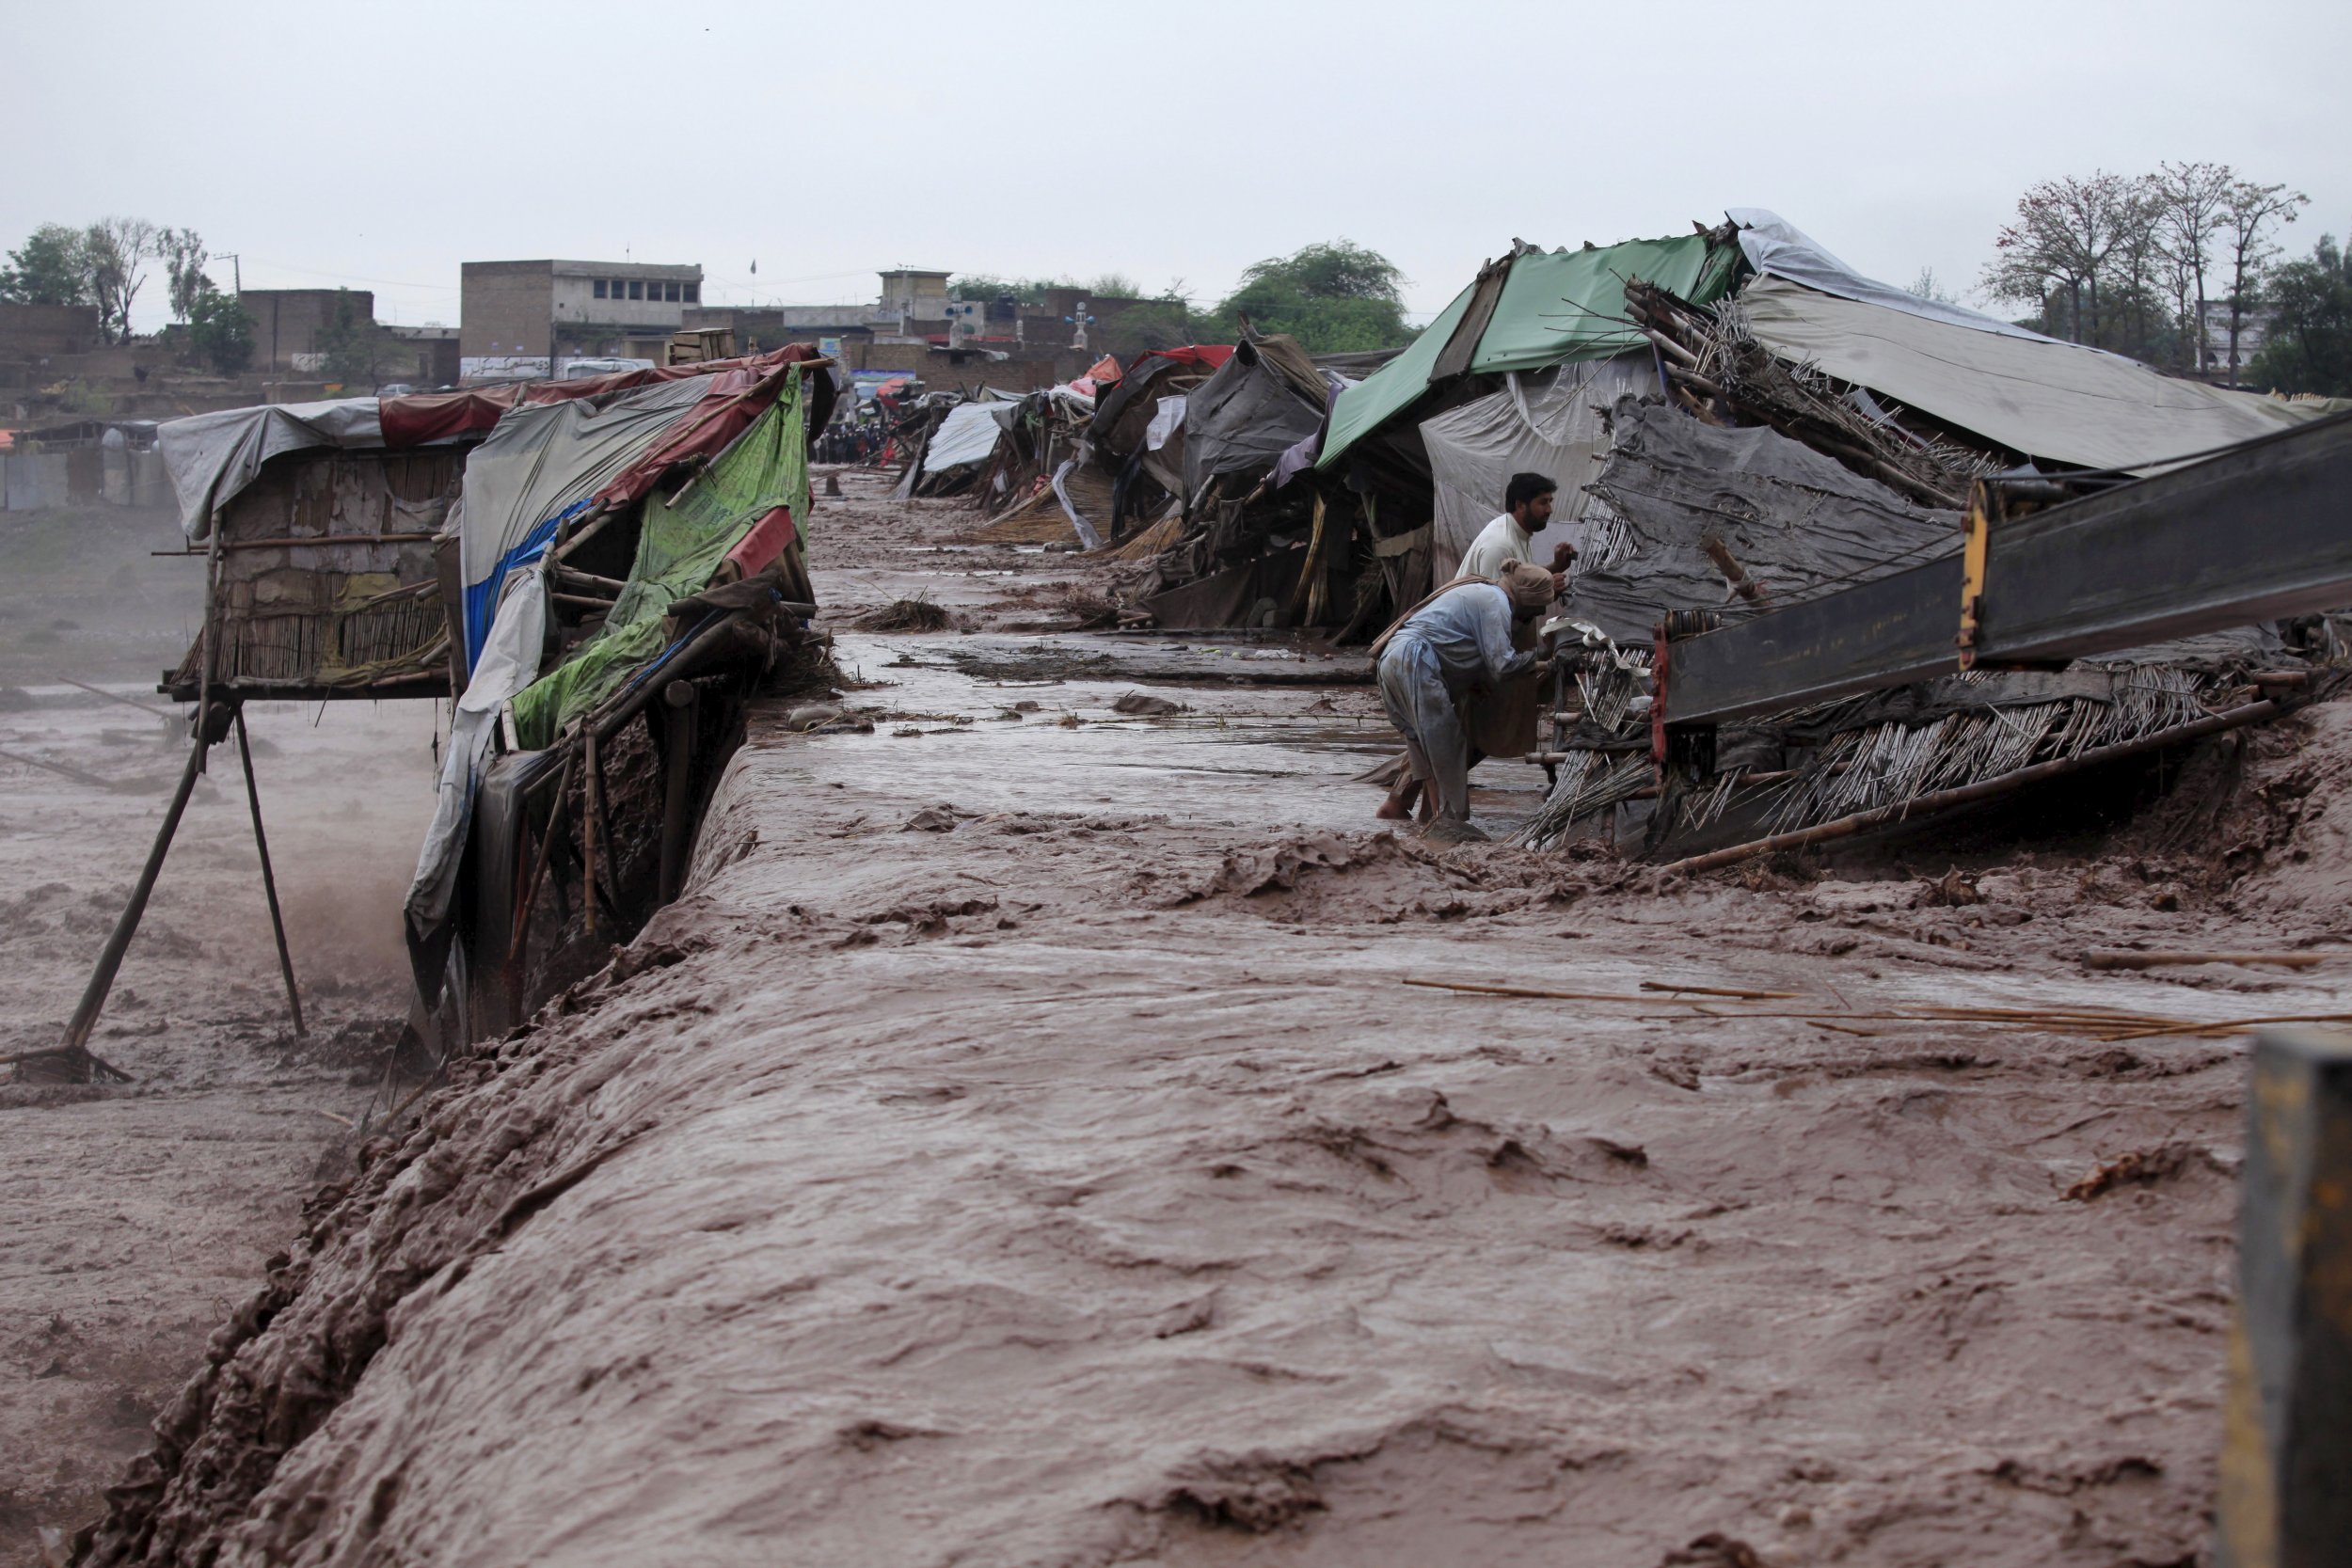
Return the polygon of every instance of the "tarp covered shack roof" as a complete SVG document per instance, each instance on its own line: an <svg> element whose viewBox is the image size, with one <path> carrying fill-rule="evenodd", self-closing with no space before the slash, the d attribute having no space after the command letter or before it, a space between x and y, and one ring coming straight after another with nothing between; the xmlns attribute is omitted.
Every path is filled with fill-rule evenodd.
<svg viewBox="0 0 2352 1568"><path fill-rule="evenodd" d="M1612 356L1643 347L1645 340L1626 316L1625 283L1635 277L1697 305L1726 293L1741 259L1738 247L1694 235L1572 250L1520 249L1486 268L1402 355L1338 399L1317 467L1332 467L1357 441L1412 404L1431 385L1465 373L1498 373Z"/></svg>

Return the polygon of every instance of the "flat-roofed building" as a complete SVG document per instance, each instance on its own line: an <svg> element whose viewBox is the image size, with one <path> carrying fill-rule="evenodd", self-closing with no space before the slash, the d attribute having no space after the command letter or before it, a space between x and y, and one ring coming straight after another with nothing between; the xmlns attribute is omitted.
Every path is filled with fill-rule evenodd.
<svg viewBox="0 0 2352 1568"><path fill-rule="evenodd" d="M464 262L461 271L460 361L467 376L496 375L512 370L545 374L548 358L622 355L628 339L678 330L686 310L700 305L703 270L698 264L662 264L560 260Z"/></svg>

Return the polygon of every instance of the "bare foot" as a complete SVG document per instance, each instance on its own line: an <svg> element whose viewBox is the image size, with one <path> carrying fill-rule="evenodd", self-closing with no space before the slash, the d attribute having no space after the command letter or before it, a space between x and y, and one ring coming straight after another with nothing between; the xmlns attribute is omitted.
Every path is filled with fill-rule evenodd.
<svg viewBox="0 0 2352 1568"><path fill-rule="evenodd" d="M1391 797L1385 799L1375 812L1375 817L1384 820L1410 821L1412 815L1411 809Z"/></svg>

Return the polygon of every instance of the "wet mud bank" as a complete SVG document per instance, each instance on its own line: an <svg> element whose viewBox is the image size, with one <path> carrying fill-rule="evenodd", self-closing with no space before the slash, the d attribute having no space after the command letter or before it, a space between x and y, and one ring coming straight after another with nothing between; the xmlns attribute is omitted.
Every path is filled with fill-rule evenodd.
<svg viewBox="0 0 2352 1568"><path fill-rule="evenodd" d="M985 720L798 736L760 711L714 802L689 893L605 969L470 1061L402 1141L379 1143L225 1331L85 1561L1354 1562L1460 1560L1656 1564L1693 1549L1780 1561L2096 1563L2185 1560L2206 1540L2231 1269L2241 1067L2235 1043L2172 1037L2120 1044L2036 1029L1893 1020L1822 1027L1731 1003L1667 1007L1457 993L1401 984L1407 975L1640 996L1649 984L1787 993L1854 1019L1960 1003L2154 1008L2201 1019L2322 1006L2335 992L2322 977L2091 975L2059 955L2084 943L2231 926L2318 863L2342 804L2313 800L2227 898L2167 911L2108 866L2016 867L1968 904L1929 902L1912 882L1673 883L1615 863L1424 847L1333 824L1351 754L1315 742L1328 716L1295 712L1295 748L1141 725L1089 766L1078 752L1120 722L1097 692L1038 688L1074 719ZM1263 826L1216 820L1232 783L1187 784L1209 752L1276 755ZM1135 751L1155 759L1151 788L1081 799ZM1026 754L1026 773L998 770L988 746Z"/></svg>
<svg viewBox="0 0 2352 1568"><path fill-rule="evenodd" d="M856 629L850 619L924 594L987 622L946 516L890 515L854 486L818 594L836 612L837 720L755 702L706 817L684 896L517 1030L468 1053L412 1125L369 1141L226 1326L81 1551L84 1563L1588 1563L2122 1564L2192 1561L2209 1540L2242 1114L2243 1041L2197 1025L2345 1007L2340 968L2087 970L2087 947L2263 948L2352 945L2352 709L2335 704L2247 741L2207 789L2088 849L1769 863L1686 880L1599 853L1432 847L1371 830L1375 792L1350 779L1392 744L1366 688L1237 682L1114 638ZM1534 768L1486 764L1473 809L1500 832L1540 800ZM2125 1013L2185 1028L2078 1022Z"/></svg>

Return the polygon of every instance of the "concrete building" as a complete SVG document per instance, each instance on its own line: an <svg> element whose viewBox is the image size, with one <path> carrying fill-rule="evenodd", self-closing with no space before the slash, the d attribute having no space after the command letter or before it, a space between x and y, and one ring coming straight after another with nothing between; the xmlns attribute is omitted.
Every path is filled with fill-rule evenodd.
<svg viewBox="0 0 2352 1568"><path fill-rule="evenodd" d="M545 375L548 357L616 356L626 352L628 341L679 330L685 310L701 305L701 266L556 260L465 262L461 270L460 366L467 376L496 375L512 369Z"/></svg>
<svg viewBox="0 0 2352 1568"><path fill-rule="evenodd" d="M366 325L373 322L373 303L372 290L316 289L259 289L240 291L238 300L253 325L254 352L250 369L257 372L279 372L296 369L295 356L305 356L304 368L315 370L315 361L307 357L319 352L318 337L335 323L339 310L347 300L355 320Z"/></svg>
<svg viewBox="0 0 2352 1568"><path fill-rule="evenodd" d="M949 272L900 268L882 273L881 309L895 321L903 324L902 332L919 334L946 329Z"/></svg>

